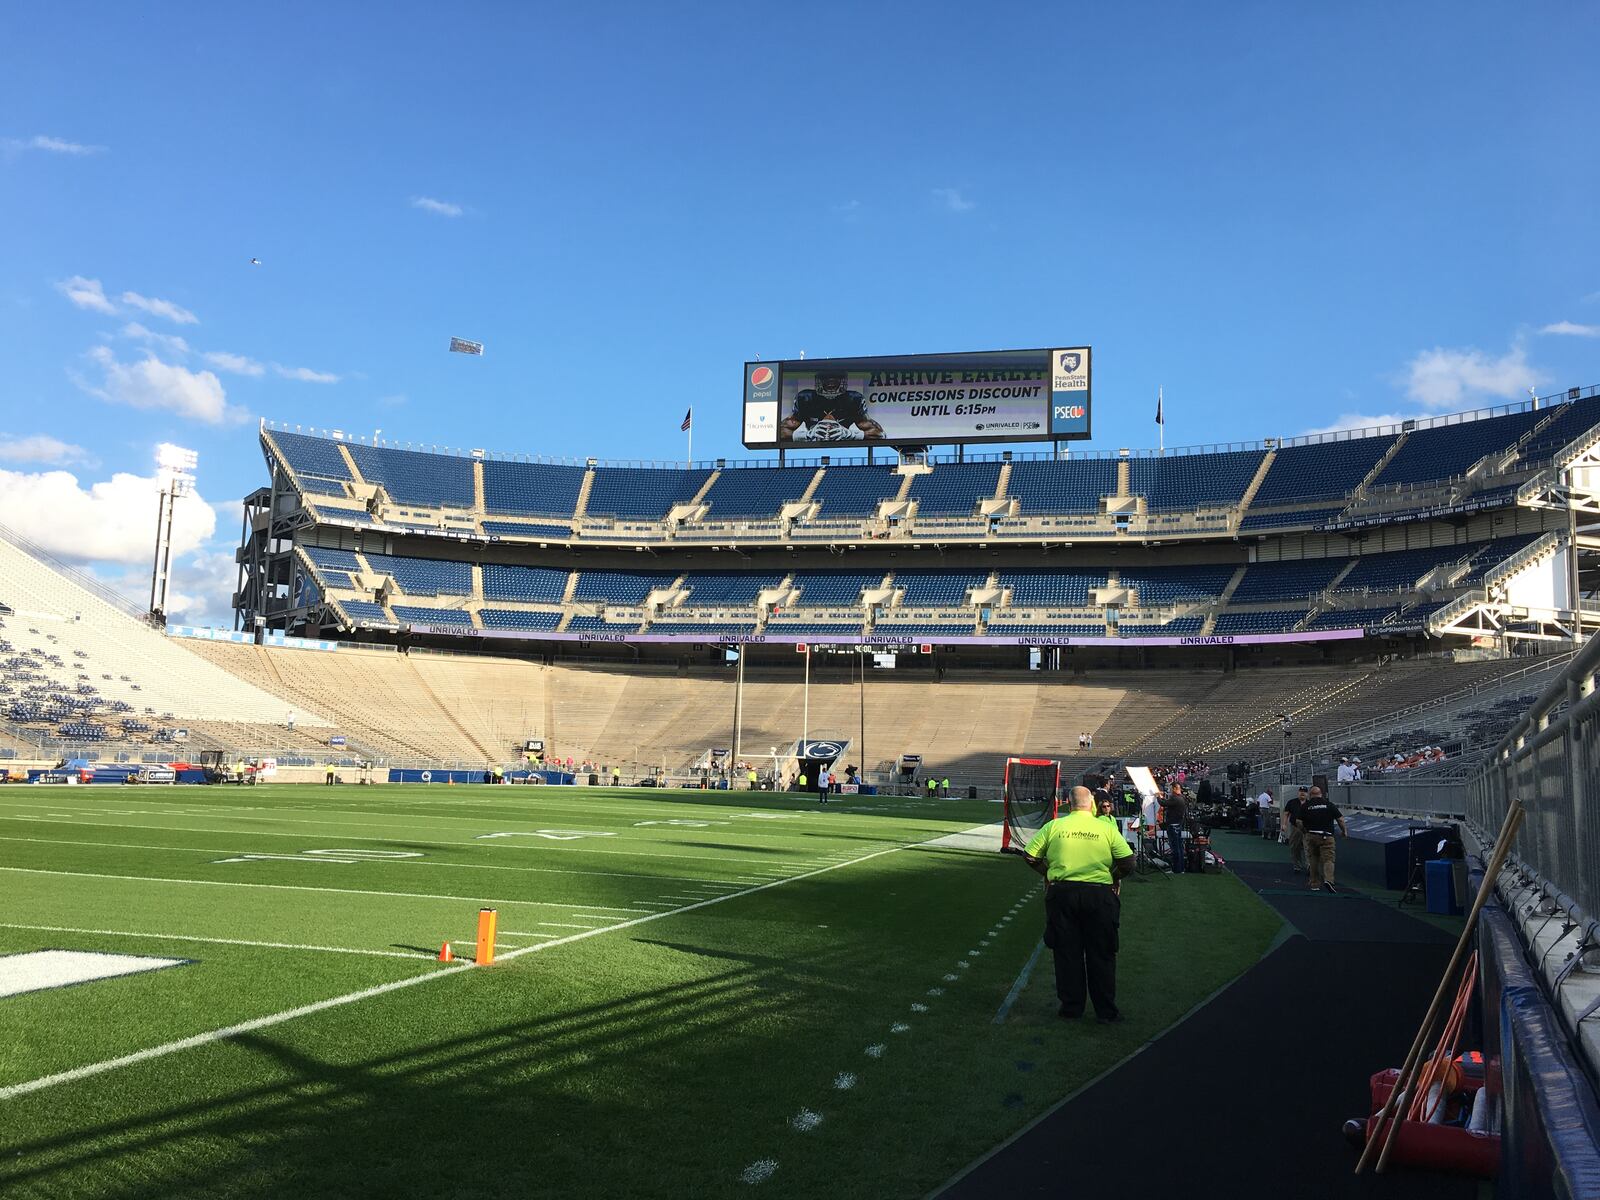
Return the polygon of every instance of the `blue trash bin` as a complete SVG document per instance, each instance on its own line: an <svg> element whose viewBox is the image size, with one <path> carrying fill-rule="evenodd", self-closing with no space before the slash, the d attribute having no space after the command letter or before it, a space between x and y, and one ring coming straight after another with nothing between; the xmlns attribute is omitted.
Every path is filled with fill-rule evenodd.
<svg viewBox="0 0 1600 1200"><path fill-rule="evenodd" d="M1425 883L1427 911L1434 914L1454 916L1462 915L1463 909L1456 899L1454 877L1454 864L1448 860L1430 860L1425 865Z"/></svg>

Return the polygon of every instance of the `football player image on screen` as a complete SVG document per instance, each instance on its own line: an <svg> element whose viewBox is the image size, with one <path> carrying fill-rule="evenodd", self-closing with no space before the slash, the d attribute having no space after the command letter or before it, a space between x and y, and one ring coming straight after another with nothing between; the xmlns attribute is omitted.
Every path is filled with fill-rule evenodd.
<svg viewBox="0 0 1600 1200"><path fill-rule="evenodd" d="M779 441L839 441L884 438L883 428L868 416L863 393L850 389L845 372L818 372L814 386L796 392L791 411L779 427L778 436Z"/></svg>

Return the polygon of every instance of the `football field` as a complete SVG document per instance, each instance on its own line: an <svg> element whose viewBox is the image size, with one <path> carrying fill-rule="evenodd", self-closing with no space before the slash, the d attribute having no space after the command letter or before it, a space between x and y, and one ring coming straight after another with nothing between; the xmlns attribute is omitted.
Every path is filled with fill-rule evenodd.
<svg viewBox="0 0 1600 1200"><path fill-rule="evenodd" d="M1120 1027L1057 1021L1048 954L1039 959L1040 880L999 846L994 804L864 797L826 806L790 795L569 788L286 785L251 788L3 788L0 796L0 1192L8 1196L449 1196L922 1195L1119 1060L1254 962L1279 927L1272 913L1232 877L1219 875L1125 886ZM495 965L470 962L480 907L498 913ZM447 939L461 958L437 961Z"/></svg>

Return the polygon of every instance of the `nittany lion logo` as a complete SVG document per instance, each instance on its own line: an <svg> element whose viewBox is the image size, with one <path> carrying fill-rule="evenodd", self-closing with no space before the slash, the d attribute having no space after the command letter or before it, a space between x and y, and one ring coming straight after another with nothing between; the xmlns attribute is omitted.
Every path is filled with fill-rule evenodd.
<svg viewBox="0 0 1600 1200"><path fill-rule="evenodd" d="M1060 354L1059 361L1061 371L1068 374L1077 373L1082 363L1082 354L1078 351L1065 351Z"/></svg>
<svg viewBox="0 0 1600 1200"><path fill-rule="evenodd" d="M812 741L807 744L806 751L806 756L812 759L826 759L838 757L842 752L843 747L839 743L826 741Z"/></svg>

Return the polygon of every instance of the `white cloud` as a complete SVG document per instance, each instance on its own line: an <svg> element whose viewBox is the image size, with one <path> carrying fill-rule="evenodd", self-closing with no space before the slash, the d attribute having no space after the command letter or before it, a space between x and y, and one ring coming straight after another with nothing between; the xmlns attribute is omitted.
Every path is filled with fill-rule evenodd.
<svg viewBox="0 0 1600 1200"><path fill-rule="evenodd" d="M207 352L201 355L206 362L221 371L245 376L258 377L264 374L265 368L262 364L245 356L224 352Z"/></svg>
<svg viewBox="0 0 1600 1200"><path fill-rule="evenodd" d="M949 211L955 213L965 213L971 211L977 207L976 202L968 199L957 189L952 187L936 187L931 190L931 195L944 207Z"/></svg>
<svg viewBox="0 0 1600 1200"><path fill-rule="evenodd" d="M30 138L24 139L9 138L0 139L0 143L8 152L39 151L49 153L73 156L86 156L104 152L107 147L77 143L46 135L36 135Z"/></svg>
<svg viewBox="0 0 1600 1200"><path fill-rule="evenodd" d="M1594 338L1600 336L1600 325L1586 325L1563 320L1543 327L1538 331L1542 334L1564 335Z"/></svg>
<svg viewBox="0 0 1600 1200"><path fill-rule="evenodd" d="M90 279L80 276L74 276L59 282L55 286L71 303L80 308L107 314L114 314L117 310L105 294L101 282L97 279Z"/></svg>
<svg viewBox="0 0 1600 1200"><path fill-rule="evenodd" d="M171 354L185 356L190 353L191 348L185 339L180 336L166 334L151 330L139 323L133 322L124 326L121 332L126 337L156 346Z"/></svg>
<svg viewBox="0 0 1600 1200"><path fill-rule="evenodd" d="M1329 424L1303 431L1305 435L1312 435L1389 425L1396 425L1408 419L1413 419L1416 414L1385 413L1372 415L1356 413L1345 413Z"/></svg>
<svg viewBox="0 0 1600 1200"><path fill-rule="evenodd" d="M37 463L53 465L63 465L93 461L92 457L83 447L63 441L50 435L19 436L0 433L0 461Z"/></svg>
<svg viewBox="0 0 1600 1200"><path fill-rule="evenodd" d="M187 624L231 626L233 617L232 598L237 579L237 565L232 550L207 548L174 563L169 589L167 613Z"/></svg>
<svg viewBox="0 0 1600 1200"><path fill-rule="evenodd" d="M210 371L193 372L181 366L166 363L149 354L139 362L121 363L109 348L101 346L90 350L86 356L101 368L104 377L99 385L82 384L89 393L106 401L146 410L164 410L211 424L217 424L237 413L227 404L225 391L218 377Z"/></svg>
<svg viewBox="0 0 1600 1200"><path fill-rule="evenodd" d="M460 205L424 196L412 197L411 206L420 210L436 215L452 218L460 218L466 210Z"/></svg>
<svg viewBox="0 0 1600 1200"><path fill-rule="evenodd" d="M162 299L146 297L131 291L124 291L120 298L122 303L137 308L150 314L171 320L175 323L186 325L199 323L196 315L176 304Z"/></svg>
<svg viewBox="0 0 1600 1200"><path fill-rule="evenodd" d="M288 367L274 363L273 368L276 374L284 378L302 382L329 384L338 382L340 378L337 374L321 372L305 367Z"/></svg>
<svg viewBox="0 0 1600 1200"><path fill-rule="evenodd" d="M1497 359L1477 349L1447 349L1438 347L1420 353L1407 365L1406 390L1409 397L1430 409L1456 409L1480 399L1511 400L1524 398L1529 390L1545 377L1527 363L1525 350L1519 344Z"/></svg>
<svg viewBox="0 0 1600 1200"><path fill-rule="evenodd" d="M117 472L110 479L83 486L72 472L60 470L25 474L0 469L0 521L53 555L75 562L97 561L147 565L153 544L158 485L155 478ZM178 499L173 526L174 556L188 554L203 545L216 530L216 512L197 492Z"/></svg>

